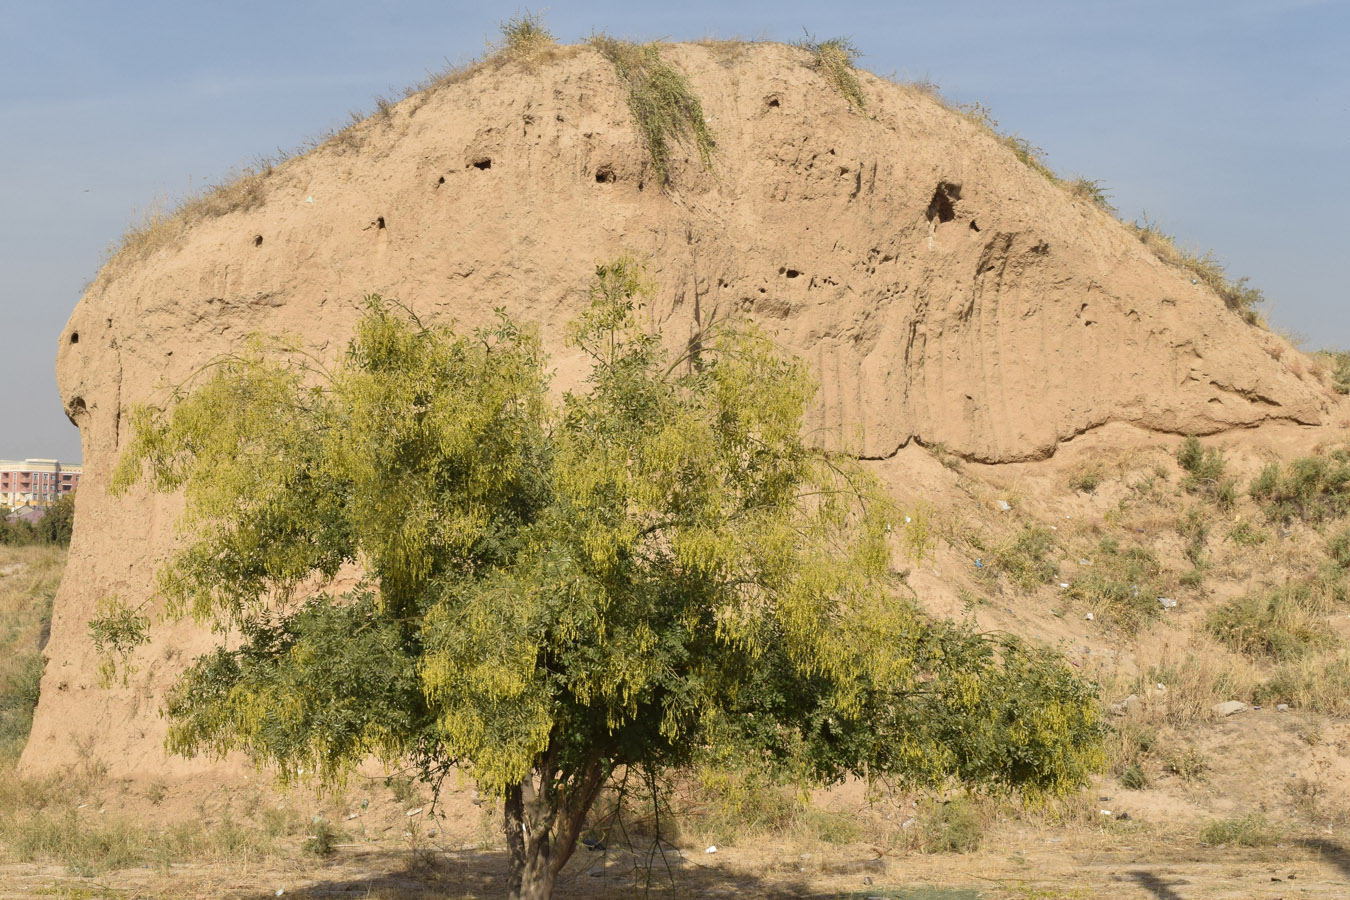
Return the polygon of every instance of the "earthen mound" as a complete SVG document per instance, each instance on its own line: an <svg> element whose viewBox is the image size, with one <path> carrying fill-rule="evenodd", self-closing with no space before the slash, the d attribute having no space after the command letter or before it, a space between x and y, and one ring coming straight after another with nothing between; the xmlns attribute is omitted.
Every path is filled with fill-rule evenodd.
<svg viewBox="0 0 1350 900"><path fill-rule="evenodd" d="M794 48L775 45L679 45L662 51L690 79L717 142L709 171L693 149L676 146L670 185L660 183L630 116L626 87L604 56L589 48L564 48L545 61L493 65L411 97L315 150L216 198L224 206L133 246L111 261L78 305L61 339L57 373L66 410L82 431L85 468L72 554L57 604L39 710L24 764L32 770L62 765L93 737L115 773L189 766L163 758L159 698L184 661L213 640L190 626L157 627L127 684L100 690L86 624L101 598L143 599L173 540L174 498L138 493L115 499L106 493L109 473L128 434L124 409L153 399L255 331L291 334L320 355L340 353L367 292L398 298L425 317L480 325L499 307L540 326L565 386L577 363L562 347L563 325L583 306L596 263L627 251L645 260L657 290L650 316L675 341L714 320L747 315L815 366L822 385L815 423L823 439L884 459L914 440L980 462L1006 462L1047 457L1064 441L1110 422L1175 433L1206 434L1273 421L1318 425L1328 409L1327 392L1280 339L1247 324L1205 285L1161 261L1118 221L1032 170L988 130L918 90L861 74L867 110L857 113Z"/></svg>

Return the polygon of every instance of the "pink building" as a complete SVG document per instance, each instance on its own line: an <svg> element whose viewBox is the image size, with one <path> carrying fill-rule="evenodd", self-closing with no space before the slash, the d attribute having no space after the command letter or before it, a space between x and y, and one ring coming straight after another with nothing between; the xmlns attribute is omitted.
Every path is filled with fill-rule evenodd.
<svg viewBox="0 0 1350 900"><path fill-rule="evenodd" d="M65 464L53 459L28 459L23 461L0 460L0 505L16 509L28 506L46 506L75 490L81 478L82 466Z"/></svg>

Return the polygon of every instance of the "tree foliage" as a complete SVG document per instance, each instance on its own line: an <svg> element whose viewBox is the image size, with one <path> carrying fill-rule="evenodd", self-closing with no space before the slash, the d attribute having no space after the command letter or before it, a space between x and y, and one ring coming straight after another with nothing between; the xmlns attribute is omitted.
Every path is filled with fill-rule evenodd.
<svg viewBox="0 0 1350 900"><path fill-rule="evenodd" d="M416 758L430 776L456 764L505 800L513 895L546 896L600 787L615 769L680 767L704 755L744 751L778 771L820 783L863 772L926 783L952 777L1056 793L1080 784L1100 756L1094 693L1050 655L927 620L894 590L889 566L907 534L878 485L853 458L806 446L800 432L814 386L805 367L751 328L706 335L687 356L672 361L635 315L648 289L631 259L598 267L589 308L569 330L569 343L592 361L589 381L554 404L539 338L503 316L489 329L461 335L372 296L344 359L331 370L258 339L160 410L142 406L114 484L125 491L138 481L184 494L183 545L156 580L168 611L239 631L243 642L198 659L169 696L170 748L185 754L243 749L289 778L305 770L332 781L369 754ZM361 584L344 594L320 589L344 570L360 572Z"/></svg>
<svg viewBox="0 0 1350 900"><path fill-rule="evenodd" d="M10 518L11 509L0 507L0 545L22 546L36 544L69 546L73 530L75 491L63 495L46 509L42 517L35 523L19 518Z"/></svg>

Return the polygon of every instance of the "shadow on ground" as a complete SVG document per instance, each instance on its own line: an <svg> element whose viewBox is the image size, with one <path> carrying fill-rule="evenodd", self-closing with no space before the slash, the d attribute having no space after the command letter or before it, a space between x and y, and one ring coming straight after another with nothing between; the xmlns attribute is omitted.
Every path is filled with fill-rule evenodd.
<svg viewBox="0 0 1350 900"><path fill-rule="evenodd" d="M635 868L632 854L577 855L559 879L553 896L559 900L626 898L744 897L783 900L790 898L818 898L822 900L862 900L879 897L888 900L980 900L981 894L974 889L887 885L884 875L865 876L866 865L856 865L843 874L856 876L856 888L825 891L791 875L760 877L676 856L673 864L665 865L658 858L650 870ZM429 854L410 862L407 853L368 853L354 859L336 859L328 869L310 873L304 885L279 885L287 899L357 897L375 900L416 900L451 897L461 900L495 900L503 895L506 877L506 854L492 851L467 851ZM253 888L222 895L244 900L260 900L277 896L275 890ZM863 878L875 878L875 884L866 885Z"/></svg>
<svg viewBox="0 0 1350 900"><path fill-rule="evenodd" d="M1182 896L1172 888L1190 883L1184 879L1177 879L1166 881L1153 872L1136 870L1129 873L1129 877L1159 900L1182 900Z"/></svg>
<svg viewBox="0 0 1350 900"><path fill-rule="evenodd" d="M1346 878L1350 880L1350 850L1343 845L1332 841L1316 838L1300 840L1301 845L1310 850L1318 853L1323 860L1335 866Z"/></svg>

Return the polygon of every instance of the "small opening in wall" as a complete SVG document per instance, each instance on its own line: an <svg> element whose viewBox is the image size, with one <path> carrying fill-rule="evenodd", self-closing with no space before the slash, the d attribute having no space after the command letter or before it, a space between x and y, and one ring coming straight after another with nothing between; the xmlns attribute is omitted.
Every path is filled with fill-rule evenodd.
<svg viewBox="0 0 1350 900"><path fill-rule="evenodd" d="M486 170L491 169L492 161L489 157L480 157L475 159L471 162L471 166L480 170Z"/></svg>
<svg viewBox="0 0 1350 900"><path fill-rule="evenodd" d="M79 336L78 332L72 332L69 339L69 344L77 344L79 341Z"/></svg>
<svg viewBox="0 0 1350 900"><path fill-rule="evenodd" d="M253 240L253 246L260 247L263 243L263 235L256 235Z"/></svg>
<svg viewBox="0 0 1350 900"><path fill-rule="evenodd" d="M382 230L386 228L385 220L383 216L379 216L376 221L376 226L378 230Z"/></svg>

